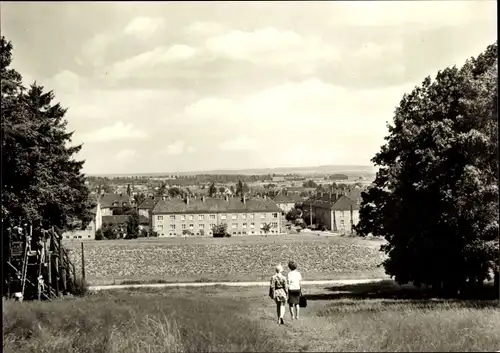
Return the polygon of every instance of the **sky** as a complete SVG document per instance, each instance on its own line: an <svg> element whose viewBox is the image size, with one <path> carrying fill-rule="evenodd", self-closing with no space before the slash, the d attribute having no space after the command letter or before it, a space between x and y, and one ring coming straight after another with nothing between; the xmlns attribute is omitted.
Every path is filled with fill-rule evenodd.
<svg viewBox="0 0 500 353"><path fill-rule="evenodd" d="M84 143L78 158L85 159L84 172L91 174L141 173L323 165L371 165L370 160L380 149L388 132L386 124L393 120L393 113L404 93L408 93L427 76L435 77L438 71L452 65L462 66L466 59L479 54L496 41L496 1L477 1L221 2L30 2L1 2L1 32L14 44L13 67L23 75L25 86L35 81L55 93L56 100L69 109L66 115L74 144Z"/></svg>

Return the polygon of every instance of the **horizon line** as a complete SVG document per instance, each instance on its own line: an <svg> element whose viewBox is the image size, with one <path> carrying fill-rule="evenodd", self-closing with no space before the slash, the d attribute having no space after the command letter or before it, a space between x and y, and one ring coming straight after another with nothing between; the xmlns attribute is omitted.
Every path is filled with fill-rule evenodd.
<svg viewBox="0 0 500 353"><path fill-rule="evenodd" d="M116 173L83 173L87 176L108 176L119 175L121 176L138 175L146 176L151 175L167 175L190 174L210 174L216 172L236 172L268 170L291 169L309 169L331 167L354 167L371 168L375 172L377 166L366 164L367 165L359 164L323 164L325 165L307 166L290 166L268 167L243 168L227 169L222 168L218 169L204 170L190 170L186 171L166 172L156 172L136 173L132 172ZM351 171L347 169L343 171ZM340 172L344 170L339 170Z"/></svg>

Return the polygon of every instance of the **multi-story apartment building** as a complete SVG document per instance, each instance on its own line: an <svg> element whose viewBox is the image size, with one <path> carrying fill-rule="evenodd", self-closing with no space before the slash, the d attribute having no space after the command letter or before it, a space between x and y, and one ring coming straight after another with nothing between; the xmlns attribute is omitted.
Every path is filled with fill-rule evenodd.
<svg viewBox="0 0 500 353"><path fill-rule="evenodd" d="M303 212L303 218L308 222L315 222L324 226L329 230L346 234L354 232L354 227L359 221L359 205L347 196L340 194L326 194L324 195L310 198L302 203Z"/></svg>
<svg viewBox="0 0 500 353"><path fill-rule="evenodd" d="M243 235L264 234L263 227L267 222L271 224L270 234L281 234L281 210L274 201L266 198L235 198L227 196L223 198L210 198L202 197L197 199L188 197L184 199L176 198L162 200L157 203L152 213L152 222L153 230L157 232L160 237L174 237L189 233L195 235L212 235L212 230L215 225L227 223L227 232L234 236Z"/></svg>

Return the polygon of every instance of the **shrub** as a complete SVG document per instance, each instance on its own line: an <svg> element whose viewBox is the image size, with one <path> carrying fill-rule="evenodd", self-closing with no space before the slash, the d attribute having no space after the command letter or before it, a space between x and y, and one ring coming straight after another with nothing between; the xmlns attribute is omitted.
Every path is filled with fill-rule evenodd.
<svg viewBox="0 0 500 353"><path fill-rule="evenodd" d="M267 235L271 230L271 224L269 223L265 223L262 228L262 230L265 234L267 237Z"/></svg>
<svg viewBox="0 0 500 353"><path fill-rule="evenodd" d="M214 237L226 237L228 236L227 229L227 224L223 223L218 225L217 225L212 228L213 236ZM230 235L229 236L230 238Z"/></svg>
<svg viewBox="0 0 500 353"><path fill-rule="evenodd" d="M293 208L286 214L285 219L288 221L292 222L299 218L300 216L300 215L299 211L295 208Z"/></svg>
<svg viewBox="0 0 500 353"><path fill-rule="evenodd" d="M95 234L95 240L102 240L104 239L104 235L103 234L102 229L98 229Z"/></svg>
<svg viewBox="0 0 500 353"><path fill-rule="evenodd" d="M118 237L118 228L114 225L106 223L102 225L102 233L105 239L117 239Z"/></svg>
<svg viewBox="0 0 500 353"><path fill-rule="evenodd" d="M145 230L144 228L140 230L138 237L143 237L141 238L148 237L150 232L146 229Z"/></svg>
<svg viewBox="0 0 500 353"><path fill-rule="evenodd" d="M298 218L294 221L294 225L301 227L303 229L305 226L305 222L302 218Z"/></svg>

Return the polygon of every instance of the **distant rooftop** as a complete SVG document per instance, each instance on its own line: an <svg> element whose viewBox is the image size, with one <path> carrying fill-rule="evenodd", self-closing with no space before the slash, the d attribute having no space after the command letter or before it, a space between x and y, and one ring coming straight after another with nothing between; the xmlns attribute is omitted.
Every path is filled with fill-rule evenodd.
<svg viewBox="0 0 500 353"><path fill-rule="evenodd" d="M99 199L99 201L101 205L101 208L118 207L122 207L124 203L128 206L130 205L130 199L126 193L124 194L109 193L102 195ZM115 205L113 204L116 203Z"/></svg>
<svg viewBox="0 0 500 353"><path fill-rule="evenodd" d="M273 198L273 200L277 203L295 203L302 200L301 197L295 194L288 195L284 194L280 194Z"/></svg>
<svg viewBox="0 0 500 353"><path fill-rule="evenodd" d="M330 209L338 211L348 211L352 208L354 210L359 210L359 206L357 202L345 195L333 194L330 197L330 194L326 194L319 197L312 197L307 200L303 202L304 207L308 207L310 206Z"/></svg>
<svg viewBox="0 0 500 353"><path fill-rule="evenodd" d="M161 199L161 197L157 197L153 196L152 197L148 197L137 207L140 209L150 209L152 210Z"/></svg>

